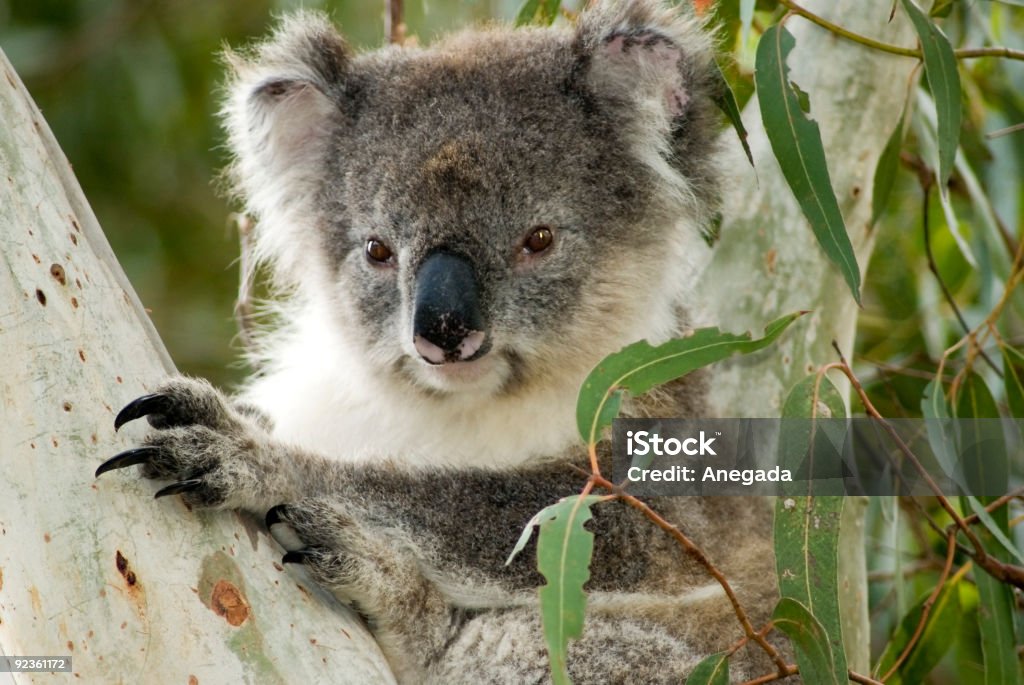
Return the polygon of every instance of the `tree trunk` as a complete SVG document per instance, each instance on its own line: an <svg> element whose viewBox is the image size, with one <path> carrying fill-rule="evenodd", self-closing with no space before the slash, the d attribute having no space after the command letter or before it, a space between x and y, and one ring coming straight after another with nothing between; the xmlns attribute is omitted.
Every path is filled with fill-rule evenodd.
<svg viewBox="0 0 1024 685"><path fill-rule="evenodd" d="M153 486L129 475L93 478L94 469L107 457L138 443L145 427L131 424L115 436L112 416L121 405L146 392L175 368L114 256L54 138L5 57L0 53L0 256L6 267L0 271L0 457L5 491L0 498L0 655L70 656L81 682L256 683L315 682L386 683L394 681L372 638L353 615L317 587L278 563L282 552L256 522L223 516L188 515L177 497L153 502Z"/></svg>
<svg viewBox="0 0 1024 685"><path fill-rule="evenodd" d="M754 173L734 138L727 138L729 180L725 188L723 229L711 263L698 287L703 306L725 330L758 332L765 323L793 310L813 310L770 349L717 366L711 396L718 416L778 417L787 392L808 372L837 358L831 344L834 339L848 359L852 351L858 308L840 274L818 245L775 160L761 122L755 97L745 108L744 120L757 169ZM799 17L791 17L786 25L797 41L788 61L793 81L810 95L810 116L819 123L831 178L862 273L866 270L875 238L870 226L873 179L879 156L901 116L916 60L890 55L842 39ZM869 671L869 641L863 531L864 500L849 499L844 508L840 557L844 634L851 669L864 673ZM896 45L914 45L914 32L901 12L888 23L892 0L807 0L802 6L855 32ZM849 388L843 379L835 378L838 388Z"/></svg>

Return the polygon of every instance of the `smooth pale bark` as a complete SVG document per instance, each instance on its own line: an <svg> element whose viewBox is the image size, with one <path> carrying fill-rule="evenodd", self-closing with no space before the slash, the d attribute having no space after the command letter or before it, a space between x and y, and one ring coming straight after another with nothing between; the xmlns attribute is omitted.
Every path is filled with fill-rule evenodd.
<svg viewBox="0 0 1024 685"><path fill-rule="evenodd" d="M727 138L729 181L725 186L723 229L711 263L698 287L705 310L726 330L759 332L764 324L789 311L812 310L769 350L720 365L713 380L712 397L719 416L778 417L787 392L811 370L837 359L831 344L833 339L850 359L858 315L857 306L841 276L818 245L773 156L755 99L745 108L744 119L757 168L755 176L738 144ZM819 123L832 181L863 275L875 242L870 222L873 178L878 159L902 112L917 60L885 54L841 39L801 18L791 16L786 25L797 41L789 60L792 80L810 95L810 116ZM864 502L850 498L844 508L840 560L844 634L850 667L862 673L869 672L869 644L863 528ZM892 23L888 22L892 0L807 0L802 6L855 32L896 45L914 46L915 34L900 10ZM835 379L842 391L849 385Z"/></svg>
<svg viewBox="0 0 1024 685"><path fill-rule="evenodd" d="M175 368L104 237L57 143L5 57L0 56L0 316L0 654L70 656L81 682L179 683L280 682L388 683L394 682L371 636L351 614L293 569L279 566L281 551L256 522L236 516L190 514L177 497L153 501L154 487L123 471L95 480L92 473L105 458L138 443L145 425L130 425L115 435L113 415L125 402L148 391ZM52 681L53 676L0 674L0 682Z"/></svg>

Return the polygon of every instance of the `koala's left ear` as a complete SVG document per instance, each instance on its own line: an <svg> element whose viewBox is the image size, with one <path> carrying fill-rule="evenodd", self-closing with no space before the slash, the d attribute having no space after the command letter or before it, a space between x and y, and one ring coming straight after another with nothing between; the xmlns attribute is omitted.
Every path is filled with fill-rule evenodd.
<svg viewBox="0 0 1024 685"><path fill-rule="evenodd" d="M599 98L616 103L631 104L643 120L643 124L664 132L675 120L687 115L696 98L706 97L713 52L709 36L698 19L678 8L670 8L652 0L602 0L583 12L580 17L574 48L583 61L588 90Z"/></svg>

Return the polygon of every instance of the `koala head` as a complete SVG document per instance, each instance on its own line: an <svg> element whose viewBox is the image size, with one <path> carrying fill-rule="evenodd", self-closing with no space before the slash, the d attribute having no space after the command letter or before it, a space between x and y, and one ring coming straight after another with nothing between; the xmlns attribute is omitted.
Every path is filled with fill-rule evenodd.
<svg viewBox="0 0 1024 685"><path fill-rule="evenodd" d="M257 219L258 256L271 263L278 281L337 323L337 330L378 374L398 379L430 395L518 393L554 374L574 373L575 382L604 355L637 338L662 339L678 333L686 283L694 278L689 252L702 249L699 232L715 209L714 119L710 97L712 67L710 41L696 19L646 0L602 3L583 12L575 28L483 29L458 33L427 48L390 47L355 55L324 16L302 12L284 20L270 40L246 54L228 54L233 73L224 114L235 158L231 173L237 189Z"/></svg>

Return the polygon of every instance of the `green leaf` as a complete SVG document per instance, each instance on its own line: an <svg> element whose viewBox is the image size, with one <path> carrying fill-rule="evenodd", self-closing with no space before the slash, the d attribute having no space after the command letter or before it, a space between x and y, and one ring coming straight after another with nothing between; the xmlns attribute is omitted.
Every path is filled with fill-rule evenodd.
<svg viewBox="0 0 1024 685"><path fill-rule="evenodd" d="M778 451L778 464L796 474L794 482L785 488L785 493L802 496L815 495L841 495L846 493L841 479L846 475L842 470L841 452L846 435L845 427L835 422L820 422L816 419L843 418L847 415L842 397L827 377L822 377L820 384L815 374L806 377L796 384L785 400L782 413L783 419L808 419L784 421L780 424ZM835 457L812 461L811 455ZM813 401L816 385L818 394L816 405Z"/></svg>
<svg viewBox="0 0 1024 685"><path fill-rule="evenodd" d="M924 682L926 677L938 664L954 642L963 613L960 601L960 579L944 586L931 609L924 630L910 653L890 679L886 680L886 685L913 685ZM901 620L886 646L875 670L880 674L886 674L904 650L918 627L929 592L916 603Z"/></svg>
<svg viewBox="0 0 1024 685"><path fill-rule="evenodd" d="M847 682L846 670L840 676L834 669L829 639L824 629L811 613L806 606L789 597L783 597L776 606L772 617L775 627L789 636L795 648L797 664L803 681L817 685L837 685Z"/></svg>
<svg viewBox="0 0 1024 685"><path fill-rule="evenodd" d="M939 171L939 184L943 195L953 169L959 141L962 115L961 106L961 87L957 61L952 46L933 21L910 0L902 0L902 4L909 15L920 40L926 77L937 108L938 123Z"/></svg>
<svg viewBox="0 0 1024 685"><path fill-rule="evenodd" d="M998 418L998 408L992 395L981 377L972 371L964 378L954 399L955 414L959 421L958 450L965 467L968 483L984 483L987 489L1005 490L1008 483L1009 467L1001 434L995 438L970 419L985 419ZM977 617L984 660L983 671L985 685L1020 685L1020 668L1017 661L1014 616L1015 606L1012 588L982 571L974 575L980 600ZM989 530L989 525L1001 530L1005 538L1009 539L1009 520L1007 507L1001 507L988 515L989 520L984 529L978 530L977 535L986 551L1002 561L1011 561L1011 555ZM970 497L961 497L961 505L964 510L971 508ZM979 497L978 501L982 506L992 501L994 497Z"/></svg>
<svg viewBox="0 0 1024 685"><path fill-rule="evenodd" d="M999 418L998 406L984 381L977 373L969 372L958 387L954 405L957 431L957 453L963 467L969 492L1007 492L1009 480L1009 464L1001 431L993 430L991 423L984 420ZM986 503L994 498L980 498Z"/></svg>
<svg viewBox="0 0 1024 685"><path fill-rule="evenodd" d="M722 652L705 657L694 669L686 679L685 685L729 685L729 652Z"/></svg>
<svg viewBox="0 0 1024 685"><path fill-rule="evenodd" d="M754 162L748 139L748 133L743 123L741 113L733 91L720 67L716 62L713 78L716 82L714 88L716 95L714 99L716 104L728 117L737 135L749 162L753 168Z"/></svg>
<svg viewBox="0 0 1024 685"><path fill-rule="evenodd" d="M519 26L534 24L544 26L550 26L557 17L561 6L560 0L525 0L517 13L514 25Z"/></svg>
<svg viewBox="0 0 1024 685"><path fill-rule="evenodd" d="M793 36L782 26L776 25L766 30L759 43L756 56L755 81L762 118L772 149L786 179L824 252L840 270L856 301L860 304L860 272L831 183L819 129L815 121L805 116L791 81L786 61L795 44Z"/></svg>
<svg viewBox="0 0 1024 685"><path fill-rule="evenodd" d="M1002 351L1004 363L1004 376L1005 390L1010 416L1017 418L1024 419L1024 354L1009 346L1003 346Z"/></svg>
<svg viewBox="0 0 1024 685"><path fill-rule="evenodd" d="M844 498L801 495L776 497L773 538L780 592L782 596L795 600L811 612L827 636L832 672L846 674L847 667L842 634L839 604L838 546L840 521ZM784 419L845 418L845 408L841 395L827 378L822 378L819 386L816 375L811 375L797 383L785 401L782 415ZM814 421L801 422L783 421L784 433L780 435L780 463L805 454L815 439L827 439L821 424ZM814 396L818 385L817 403ZM823 454L818 448L814 453Z"/></svg>
<svg viewBox="0 0 1024 685"><path fill-rule="evenodd" d="M593 551L593 534L584 528L583 524L592 518L591 505L602 498L595 496L571 496L544 510L550 514L541 521L537 547L538 569L548 583L539 589L543 629L551 663L552 679L556 685L569 683L566 655L569 639L581 637L587 598L583 588L590 575L589 567Z"/></svg>
<svg viewBox="0 0 1024 685"><path fill-rule="evenodd" d="M787 396L783 406L782 418L817 418L821 419L834 418L845 418L846 414L845 404L841 395L832 382L826 377L822 377L819 385L817 373L804 378L796 384ZM815 389L817 385L817 401L815 404Z"/></svg>
<svg viewBox="0 0 1024 685"><path fill-rule="evenodd" d="M644 341L636 342L605 358L590 372L580 389L576 410L578 430L585 443L590 444L598 442L603 429L609 425L615 414L608 406L618 402L621 391L628 391L634 395L640 395L654 387L680 377L694 370L737 353L750 353L768 346L795 320L805 312L798 312L777 319L766 327L764 337L752 340L749 333L738 335L723 332L714 327L699 329L687 337L670 341L655 347Z"/></svg>
<svg viewBox="0 0 1024 685"><path fill-rule="evenodd" d="M774 537L777 571L781 596L798 601L814 614L827 638L832 668L836 673L846 673L847 667L843 643L839 605L838 560L839 526L844 497L789 497L781 496L776 499Z"/></svg>
<svg viewBox="0 0 1024 685"><path fill-rule="evenodd" d="M1016 655L1017 644L1014 632L1014 600L1012 588L983 572L979 571L976 575L976 582L979 595L979 608L977 612L977 620L981 636L982 653L984 658L983 672L985 685L1018 685L1020 681L1020 670Z"/></svg>
<svg viewBox="0 0 1024 685"><path fill-rule="evenodd" d="M884 211L894 183L899 166L899 153L902 145L904 132L905 114L900 117L898 123L888 140L879 159L874 176L872 198L872 210L871 225L875 224L881 216Z"/></svg>
<svg viewBox="0 0 1024 685"><path fill-rule="evenodd" d="M1017 563L1024 565L1024 555L1010 539L993 517L992 514L986 511L985 507L976 497L968 495L966 498L970 508L982 523L988 532L998 541L1003 549L1016 559Z"/></svg>
<svg viewBox="0 0 1024 685"><path fill-rule="evenodd" d="M951 414L940 380L936 378L927 385L922 396L921 407L924 419L930 448L946 474L956 482L962 484L964 480L959 459L956 452L956 444L954 432L951 422Z"/></svg>

